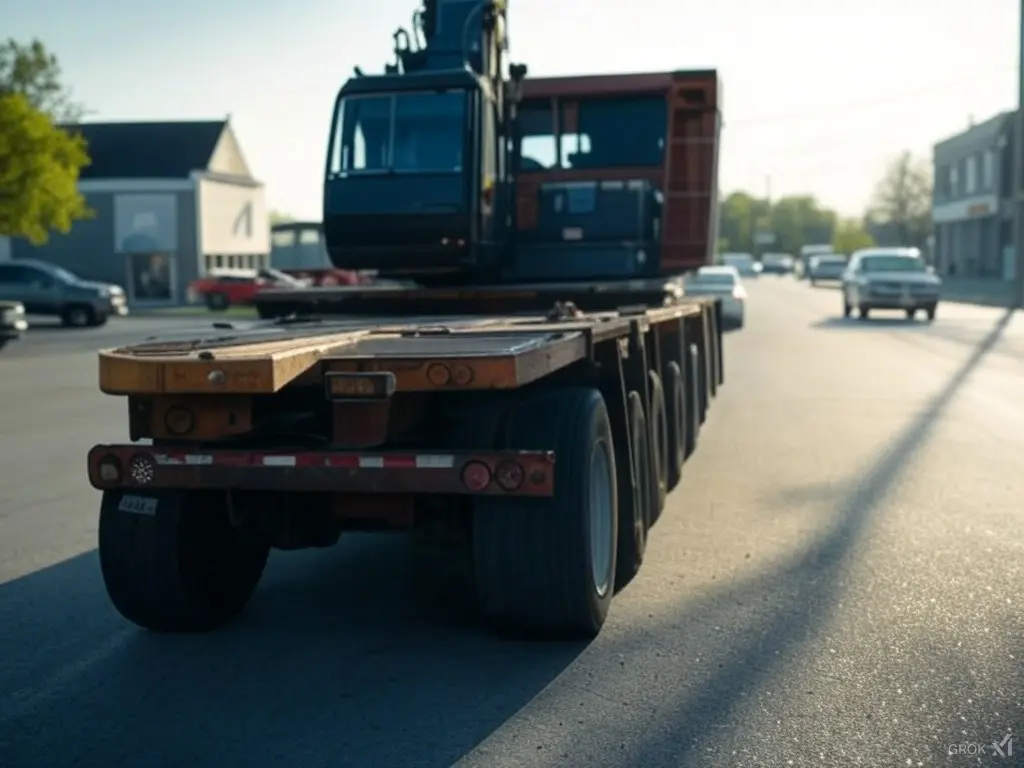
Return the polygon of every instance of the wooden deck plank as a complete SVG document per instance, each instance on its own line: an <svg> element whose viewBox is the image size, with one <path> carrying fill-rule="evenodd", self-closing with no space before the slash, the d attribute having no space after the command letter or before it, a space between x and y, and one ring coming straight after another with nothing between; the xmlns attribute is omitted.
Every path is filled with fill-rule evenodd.
<svg viewBox="0 0 1024 768"><path fill-rule="evenodd" d="M439 341L435 358L459 359L459 337L463 338L465 351L471 337L487 334L506 334L511 349L519 338L549 334L591 334L596 340L624 335L633 321L655 324L701 312L701 304L689 303L648 309L633 316L619 316L614 313L598 313L561 320L549 320L540 316L482 317L470 316L369 319L336 324L329 332L317 334L315 325L298 330L301 336L251 342L244 337L254 329L239 332L239 344L230 343L230 334L224 334L204 348L201 338L193 342L170 341L162 348L160 340L99 352L100 389L109 394L237 394L242 395L273 394L324 362L360 357L359 344L369 338L378 341L402 339L407 334L420 331ZM571 344L551 360L558 368L577 360L581 345ZM408 356L399 351L388 354L392 360L421 358L420 344L410 343ZM506 370L514 370L514 355L496 348L493 359L506 361ZM547 346L555 347L558 340L552 338ZM281 326L267 325L268 330L279 330ZM538 375L532 370L531 381Z"/></svg>

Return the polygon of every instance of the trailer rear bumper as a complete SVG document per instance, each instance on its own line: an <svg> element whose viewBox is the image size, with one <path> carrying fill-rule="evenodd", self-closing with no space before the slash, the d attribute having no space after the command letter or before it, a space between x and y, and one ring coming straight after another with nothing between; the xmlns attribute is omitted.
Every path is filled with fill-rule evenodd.
<svg viewBox="0 0 1024 768"><path fill-rule="evenodd" d="M186 450L136 445L95 445L88 454L89 483L98 490L159 488L188 489L229 489L306 492L495 495L545 497L554 495L554 451L448 452L403 452L307 451Z"/></svg>

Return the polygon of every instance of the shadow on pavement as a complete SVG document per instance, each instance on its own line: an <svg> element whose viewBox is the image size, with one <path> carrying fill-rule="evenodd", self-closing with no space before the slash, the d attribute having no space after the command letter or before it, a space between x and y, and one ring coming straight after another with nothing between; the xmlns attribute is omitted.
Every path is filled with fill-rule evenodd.
<svg viewBox="0 0 1024 768"><path fill-rule="evenodd" d="M811 324L811 328L829 330L879 330L886 329L890 330L894 328L916 330L924 330L936 327L922 320L911 320L902 314L898 316L872 316L868 320L852 317L846 318L839 316L829 317L820 319Z"/></svg>
<svg viewBox="0 0 1024 768"><path fill-rule="evenodd" d="M690 766L765 764L766 755L709 754L707 741L722 738L719 729L741 707L754 705L750 695L758 689L785 688L788 684L778 679L786 664L799 659L802 647L834 617L843 598L844 580L878 509L916 453L929 438L939 417L1000 337L1013 312L1005 314L922 413L916 416L871 467L852 480L852 488L835 504L835 515L829 531L808 549L780 567L768 569L753 579L731 585L680 611L670 629L694 633L691 656L708 670L704 682L690 690L678 690L678 685L665 685L665 700L657 717L643 725L649 737L615 764L639 768L659 765ZM813 746L823 765L848 765L851 752L864 756L864 751L823 734ZM1010 715L1019 709L1019 692L1024 689L1024 668L1017 663L1015 680L1007 681L1004 691L982 704ZM894 750L899 759L934 760L936 744L890 744L883 739L873 747ZM609 652L631 655L641 656L645 635L637 632ZM807 733L793 723L780 725L779 745L797 733ZM653 672L678 681L672 662ZM871 765L898 764L890 757L872 753ZM831 678L829 669L818 683L822 688L844 683ZM880 721L877 725L855 724L854 728L873 727L880 733L893 726ZM770 764L787 765L785 756L774 752ZM936 735L941 743L953 736L952 730ZM729 628L739 615L745 627ZM943 685L937 674L925 684ZM850 670L851 680L866 670ZM794 745L801 755L809 754L802 745ZM797 713L798 717L814 717L814 712ZM616 728L614 723L603 723L600 728ZM800 496L799 489L785 493ZM958 704L950 701L951 712Z"/></svg>
<svg viewBox="0 0 1024 768"><path fill-rule="evenodd" d="M486 633L477 622L462 563L401 536L357 536L331 550L275 554L264 582L240 621L215 633L199 636L161 636L136 629L113 612L103 590L95 551L0 586L0 657L8 690L0 700L0 764L7 768L78 765L185 766L281 765L286 766L446 766L452 764L533 698L582 652L584 645L503 642Z"/></svg>
<svg viewBox="0 0 1024 768"><path fill-rule="evenodd" d="M103 593L94 551L0 587L0 658L13 687L0 700L0 763L6 768L46 765L213 766L240 765L430 767L451 765L510 718L575 661L584 646L501 642L479 628L468 592L461 561L415 547L405 537L363 537L322 552L278 553L249 610L238 623L210 636L166 637L138 631L115 616ZM705 766L759 764L749 756L707 753L706 743L757 690L785 685L776 679L840 608L846 575L878 508L958 391L995 343L1009 319L1008 313L926 408L837 502L829 533L787 563L705 594L695 593L662 624L656 618L598 643L606 677L627 675L658 707L632 712L621 702L586 693L587 679L563 685L580 709L556 709L543 722L545 737L565 739L562 755L517 748L524 765ZM686 633L687 657L651 651L657 632ZM823 733L820 749L823 765L849 765L841 743ZM483 743L484 766L503 762ZM1020 695L1024 680L1010 680L1007 696ZM823 676L823 688L837 683Z"/></svg>

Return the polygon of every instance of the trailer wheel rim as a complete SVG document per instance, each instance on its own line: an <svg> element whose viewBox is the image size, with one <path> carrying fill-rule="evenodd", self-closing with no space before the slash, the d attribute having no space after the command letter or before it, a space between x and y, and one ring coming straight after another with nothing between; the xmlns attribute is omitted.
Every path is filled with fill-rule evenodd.
<svg viewBox="0 0 1024 768"><path fill-rule="evenodd" d="M590 548L593 583L598 596L604 597L610 589L613 576L612 572L613 550L612 542L613 510L611 487L611 466L608 444L602 440L595 445L591 455L589 504L590 514Z"/></svg>

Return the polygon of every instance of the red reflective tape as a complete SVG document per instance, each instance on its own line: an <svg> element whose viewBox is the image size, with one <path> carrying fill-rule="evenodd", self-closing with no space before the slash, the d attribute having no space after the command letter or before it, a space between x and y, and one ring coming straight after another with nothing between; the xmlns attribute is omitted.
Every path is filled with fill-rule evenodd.
<svg viewBox="0 0 1024 768"><path fill-rule="evenodd" d="M392 455L312 452L300 453L275 453L223 451L212 451L208 453L154 452L155 463L166 466L214 466L284 468L314 468L325 467L351 469L450 469L455 467L455 456L430 454L416 455Z"/></svg>
<svg viewBox="0 0 1024 768"><path fill-rule="evenodd" d="M336 455L326 457L324 462L326 466L337 468L355 469L359 468L359 456L348 454L350 455Z"/></svg>
<svg viewBox="0 0 1024 768"><path fill-rule="evenodd" d="M253 457L248 454L214 454L214 462L216 465L229 466L250 466L253 462Z"/></svg>

